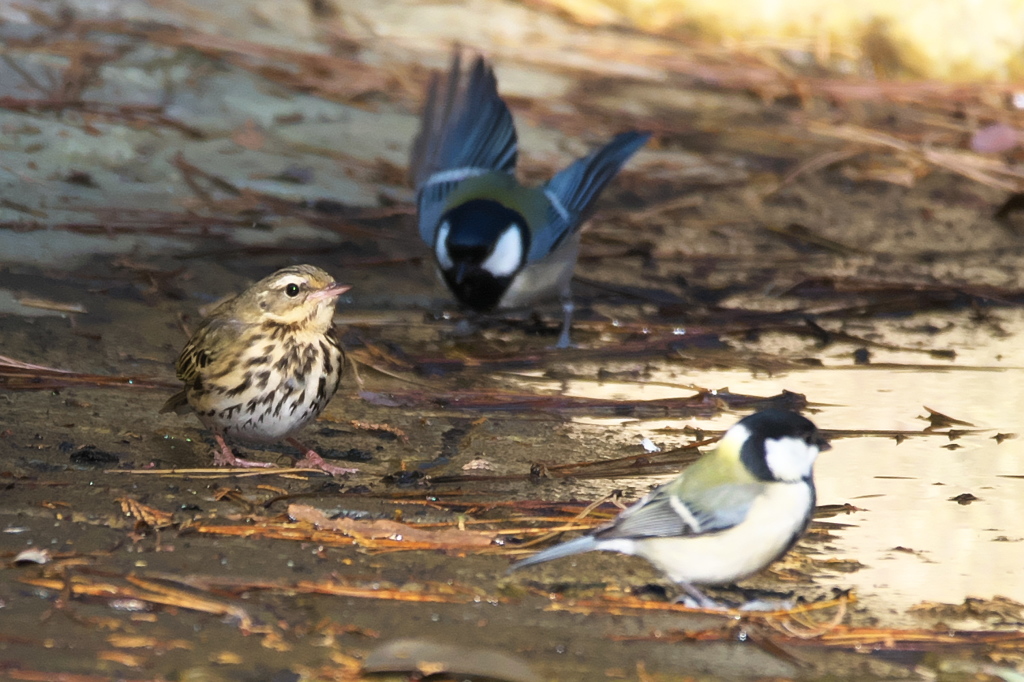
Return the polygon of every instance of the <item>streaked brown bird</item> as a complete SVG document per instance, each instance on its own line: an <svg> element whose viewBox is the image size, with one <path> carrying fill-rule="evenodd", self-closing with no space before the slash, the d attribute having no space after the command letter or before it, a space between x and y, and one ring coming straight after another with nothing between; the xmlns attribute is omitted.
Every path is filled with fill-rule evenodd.
<svg viewBox="0 0 1024 682"><path fill-rule="evenodd" d="M186 387L168 399L161 411L185 414L191 409L215 437L214 465L268 468L272 463L239 459L225 441L225 437L260 445L285 440L304 453L295 466L321 469L334 476L358 471L326 463L318 453L295 440L292 435L319 415L338 388L346 359L332 328L336 298L352 287L335 282L326 271L308 264L282 268L214 309L196 330L178 358L176 371Z"/></svg>

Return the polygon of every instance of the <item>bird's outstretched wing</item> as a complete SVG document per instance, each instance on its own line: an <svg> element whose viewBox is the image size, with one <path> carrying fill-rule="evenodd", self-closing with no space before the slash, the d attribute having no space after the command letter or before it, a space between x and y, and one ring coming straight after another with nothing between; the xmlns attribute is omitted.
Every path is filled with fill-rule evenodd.
<svg viewBox="0 0 1024 682"><path fill-rule="evenodd" d="M496 170L513 173L517 157L517 139L511 112L498 94L496 80L492 69L482 57L476 55L467 73L463 73L460 53L456 49L445 82L436 75L432 78L419 132L414 142L410 164L410 178L418 194L419 231L422 239L432 245L448 194L462 180Z"/></svg>
<svg viewBox="0 0 1024 682"><path fill-rule="evenodd" d="M547 219L543 227L534 232L528 260L534 262L543 258L558 246L566 236L574 232L588 216L597 198L605 187L634 153L649 140L650 133L630 131L618 135L601 148L588 156L578 160L554 176L543 188L550 203Z"/></svg>

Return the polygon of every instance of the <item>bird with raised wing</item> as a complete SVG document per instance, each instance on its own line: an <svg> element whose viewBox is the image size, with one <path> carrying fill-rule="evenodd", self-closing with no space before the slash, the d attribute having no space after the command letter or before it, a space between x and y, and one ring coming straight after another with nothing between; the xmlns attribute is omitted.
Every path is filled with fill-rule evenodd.
<svg viewBox="0 0 1024 682"><path fill-rule="evenodd" d="M411 160L410 174L417 193L419 235L431 249L441 278L459 302L478 313L526 307L551 299L561 299L564 319L557 347L568 347L574 306L570 286L580 249L580 230L604 188L651 134L633 131L621 133L587 157L579 159L537 188L524 187L516 179L517 135L509 108L499 95L492 67L478 55L464 73L460 53L456 50L446 79L432 78Z"/></svg>

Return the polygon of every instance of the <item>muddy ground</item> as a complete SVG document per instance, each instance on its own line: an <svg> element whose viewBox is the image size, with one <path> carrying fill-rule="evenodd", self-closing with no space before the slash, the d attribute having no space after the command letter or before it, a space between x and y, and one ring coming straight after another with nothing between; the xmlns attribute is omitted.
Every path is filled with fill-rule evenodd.
<svg viewBox="0 0 1024 682"><path fill-rule="evenodd" d="M0 149L0 522L0 675L19 680L231 680L360 679L390 669L506 679L1018 679L1024 611L1019 429L1024 246L1014 201L1022 181L1016 144L980 154L977 132L1021 119L1005 87L890 83L820 72L782 50L725 48L609 28L576 26L540 4L253 2L213 10L202 3L24 3L0 9ZM404 168L429 70L444 66L453 39L491 53L519 126L522 177L539 181L621 129L651 129L654 139L608 189L586 233L577 281L576 349L555 352L558 309L469 322L435 280L416 232ZM726 602L758 597L797 599L811 610L765 616L701 614L668 603L677 592L640 559L597 554L506 575L521 544L553 528L596 523L677 471L738 417L771 403L806 409L836 445L817 467L820 513L809 535L786 560L739 587L713 591ZM354 286L336 318L356 368L305 440L361 471L343 480L291 469L291 449L240 450L282 466L258 472L212 470L209 437L195 419L157 413L175 386L173 361L205 308L285 264L311 262ZM493 535L482 543L342 534L294 518L318 512L335 519L395 520L432 531L453 528ZM663 451L645 454L640 438L651 438Z"/></svg>

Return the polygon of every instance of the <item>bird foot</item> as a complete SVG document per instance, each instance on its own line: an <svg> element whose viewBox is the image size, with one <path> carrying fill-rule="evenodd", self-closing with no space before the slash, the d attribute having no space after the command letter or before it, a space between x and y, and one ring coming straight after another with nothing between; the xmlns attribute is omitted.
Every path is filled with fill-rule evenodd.
<svg viewBox="0 0 1024 682"><path fill-rule="evenodd" d="M776 600L756 599L738 604L718 602L705 597L704 600L699 600L687 594L678 597L673 601L689 608L719 611L738 611L754 613L789 611L794 608L794 602L790 600Z"/></svg>
<svg viewBox="0 0 1024 682"><path fill-rule="evenodd" d="M332 476L341 476L358 472L358 469L342 467L328 463L314 450L292 439L287 441L304 453L303 457L295 463L295 467L300 468L309 468L318 469Z"/></svg>
<svg viewBox="0 0 1024 682"><path fill-rule="evenodd" d="M572 322L575 306L570 298L565 298L562 303L563 311L563 322L558 341L553 348L558 349L566 349L578 347L571 342L571 330Z"/></svg>
<svg viewBox="0 0 1024 682"><path fill-rule="evenodd" d="M761 612L790 611L795 607L795 602L790 599L754 599L743 604L738 607L740 611Z"/></svg>
<svg viewBox="0 0 1024 682"><path fill-rule="evenodd" d="M452 336L456 338L460 338L472 336L479 331L479 325L468 319L465 318L458 321L453 328L451 332Z"/></svg>
<svg viewBox="0 0 1024 682"><path fill-rule="evenodd" d="M580 347L579 345L571 342L570 338L566 335L567 336L560 336L558 342L549 348L556 350L575 349Z"/></svg>
<svg viewBox="0 0 1024 682"><path fill-rule="evenodd" d="M247 460L237 457L226 443L222 437L218 435L214 437L217 442L217 448L214 449L214 466L240 467L251 468L255 467L264 468L276 466L273 463L260 461Z"/></svg>
<svg viewBox="0 0 1024 682"><path fill-rule="evenodd" d="M696 608L708 610L727 610L728 606L720 603L708 597L695 587L687 583L679 583L679 586L684 590L685 594L680 595L673 600L674 603L678 603L690 608Z"/></svg>
<svg viewBox="0 0 1024 682"><path fill-rule="evenodd" d="M673 602L689 608L705 610L709 610L724 611L729 610L730 607L705 597L703 600L699 600L687 594L688 595L681 595L674 599Z"/></svg>

